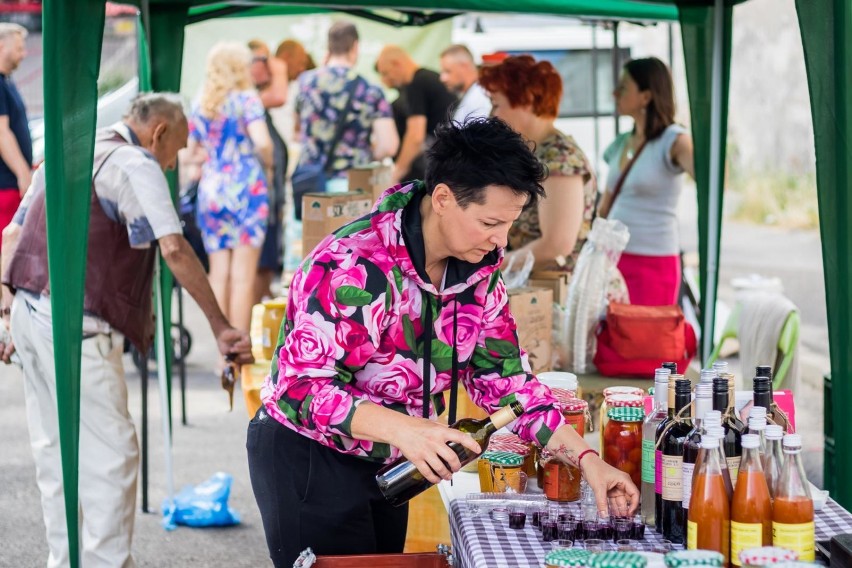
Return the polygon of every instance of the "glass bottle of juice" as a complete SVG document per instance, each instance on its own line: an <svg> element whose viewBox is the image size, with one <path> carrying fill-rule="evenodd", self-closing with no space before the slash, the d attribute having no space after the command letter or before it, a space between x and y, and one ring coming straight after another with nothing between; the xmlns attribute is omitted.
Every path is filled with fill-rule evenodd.
<svg viewBox="0 0 852 568"><path fill-rule="evenodd" d="M691 405L691 382L686 379L678 379L676 383L674 412L675 416L669 427L661 438L660 445L662 452L663 482L662 495L662 533L665 539L669 540L676 544L683 544L685 537L684 530L685 525L682 504L683 495L682 490L682 471L684 446L687 436L692 429L691 419L687 416L677 417Z"/></svg>
<svg viewBox="0 0 852 568"><path fill-rule="evenodd" d="M738 475L738 480L731 505L731 563L735 566L742 566L739 555L742 550L772 545L772 509L769 490L759 454L759 438L753 434L742 436L743 455Z"/></svg>
<svg viewBox="0 0 852 568"><path fill-rule="evenodd" d="M662 489L663 485L662 450L660 440L663 432L667 429L667 425L674 420L675 412L675 392L676 382L678 378L683 378L683 375L670 374L668 378L667 399L667 415L665 419L658 424L655 433L655 529L658 533L662 533Z"/></svg>
<svg viewBox="0 0 852 568"><path fill-rule="evenodd" d="M741 421L738 425L731 415L729 407L730 397L727 378L718 377L714 379L713 396L713 409L722 413L722 423L724 430L724 438L722 444L732 482L735 486L742 451L741 446Z"/></svg>
<svg viewBox="0 0 852 568"><path fill-rule="evenodd" d="M723 478L725 482L726 490L729 500L733 497L733 482L730 471L727 466L727 462L724 447L724 440L725 434L724 429L720 426L705 426L706 433L705 436L711 436L719 438L720 444L716 451L719 457L722 469ZM696 460L696 470L700 464L701 458L699 453L699 459Z"/></svg>
<svg viewBox="0 0 852 568"><path fill-rule="evenodd" d="M643 425L642 461L641 513L646 526L655 526L656 487L661 485L661 474L656 466L657 462L655 453L656 435L657 426L668 416L668 381L670 373L668 369L660 368L655 371L654 404L653 411L647 416Z"/></svg>
<svg viewBox="0 0 852 568"><path fill-rule="evenodd" d="M777 488L773 508L773 544L797 552L800 560L813 562L815 558L815 534L813 501L801 461L801 437L794 433L783 437L784 464Z"/></svg>
<svg viewBox="0 0 852 568"><path fill-rule="evenodd" d="M779 425L768 425L765 430L766 446L766 451L763 458L763 466L771 498L774 500L784 461L784 457L782 449L783 428Z"/></svg>
<svg viewBox="0 0 852 568"><path fill-rule="evenodd" d="M683 493L682 502L684 510L684 523L688 518L688 512L692 489L692 481L696 466L696 461L700 448L701 439L706 434L704 423L706 413L712 410L712 386L700 382L695 388L693 428L687 436L684 446L682 473L682 488ZM684 533L687 527L684 526Z"/></svg>
<svg viewBox="0 0 852 568"><path fill-rule="evenodd" d="M767 424L765 415L762 411L761 415L755 415L754 412L758 410L765 410L761 407L754 407L748 421L748 427L744 434L758 435L759 439L759 451L762 460L766 452L765 431Z"/></svg>
<svg viewBox="0 0 852 568"><path fill-rule="evenodd" d="M726 564L730 556L730 503L726 493L718 451L720 439L708 435L701 443L703 449L708 450L700 467L696 472L689 510L687 538L687 548L693 550L699 549L716 551L722 554Z"/></svg>

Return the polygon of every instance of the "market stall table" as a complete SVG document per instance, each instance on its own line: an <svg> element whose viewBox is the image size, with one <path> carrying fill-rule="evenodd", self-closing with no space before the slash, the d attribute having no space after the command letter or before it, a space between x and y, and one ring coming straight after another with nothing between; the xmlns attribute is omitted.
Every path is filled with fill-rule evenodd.
<svg viewBox="0 0 852 568"><path fill-rule="evenodd" d="M478 483L474 483L476 474L457 473L454 477L454 483L442 482L440 488L449 512L451 537L456 568L542 568L545 554L553 548L553 543L544 542L539 531L532 526L528 519L524 529L509 529L507 521L494 521L486 510L474 516L469 513L465 499L468 492L478 492ZM828 540L834 535L852 532L852 514L830 498L820 511L815 512L816 541ZM645 538L642 542L643 549L650 550L651 544L661 542L662 537L652 529L646 529ZM580 512L579 503L567 504L575 514Z"/></svg>

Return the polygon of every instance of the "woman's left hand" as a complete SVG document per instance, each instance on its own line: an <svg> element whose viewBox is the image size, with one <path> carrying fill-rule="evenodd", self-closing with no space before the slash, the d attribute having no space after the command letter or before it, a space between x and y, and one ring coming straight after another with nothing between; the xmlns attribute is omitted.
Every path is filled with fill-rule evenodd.
<svg viewBox="0 0 852 568"><path fill-rule="evenodd" d="M604 512L612 511L612 514L621 516L633 514L639 506L640 500L640 493L628 474L617 469L604 462L601 458L594 454L590 453L583 458L581 466L583 476L595 494L598 510Z"/></svg>

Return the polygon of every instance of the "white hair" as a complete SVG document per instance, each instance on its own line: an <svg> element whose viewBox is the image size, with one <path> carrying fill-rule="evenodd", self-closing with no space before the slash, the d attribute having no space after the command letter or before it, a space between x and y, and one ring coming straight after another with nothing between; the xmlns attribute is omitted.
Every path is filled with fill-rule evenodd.
<svg viewBox="0 0 852 568"><path fill-rule="evenodd" d="M20 25L15 23L0 23L0 41L4 41L13 35L18 35L25 39L27 38L28 34L27 29Z"/></svg>

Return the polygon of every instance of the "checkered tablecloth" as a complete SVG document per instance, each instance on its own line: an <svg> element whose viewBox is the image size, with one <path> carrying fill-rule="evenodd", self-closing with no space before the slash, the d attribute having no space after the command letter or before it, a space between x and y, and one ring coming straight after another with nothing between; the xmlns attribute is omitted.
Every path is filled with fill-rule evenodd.
<svg viewBox="0 0 852 568"><path fill-rule="evenodd" d="M509 529L507 521L494 521L487 511L474 517L468 512L466 502L462 499L455 499L450 505L450 529L456 566L463 568L542 568L545 554L552 549L552 543L543 542L539 531L533 528L528 518L524 530ZM830 539L833 535L852 532L852 515L830 498L823 508L816 513L815 523L816 537L818 541ZM653 542L662 540L662 536L651 529L646 529L643 545L649 547ZM576 512L580 511L579 505L570 505L576 508Z"/></svg>

